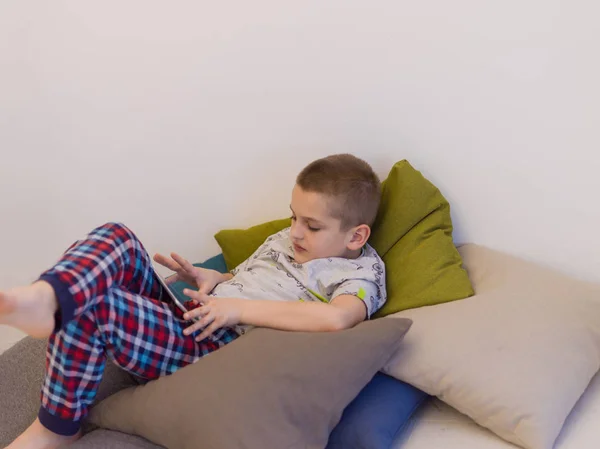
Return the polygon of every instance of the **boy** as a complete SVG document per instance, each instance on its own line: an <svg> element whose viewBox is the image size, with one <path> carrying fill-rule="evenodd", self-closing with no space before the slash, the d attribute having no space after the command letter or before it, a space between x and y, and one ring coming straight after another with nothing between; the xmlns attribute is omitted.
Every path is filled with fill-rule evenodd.
<svg viewBox="0 0 600 449"><path fill-rule="evenodd" d="M170 374L232 341L253 325L293 331L332 331L350 328L373 314L386 300L384 264L367 242L380 200L380 182L367 163L351 155L340 154L313 161L298 175L291 199L292 226L269 237L253 255L228 274L194 267L174 252L171 259L157 253L153 259L177 273L167 281L183 280L199 287L198 291L184 290L193 302L181 320L154 277L147 252L131 230L119 223L108 223L93 230L85 239L74 243L55 266L45 272L30 286L16 288L0 294L0 324L8 324L39 338L49 337L46 363L47 371L42 389L39 416L8 448L55 448L80 438L80 424L95 396L107 358L136 376L151 380Z"/></svg>

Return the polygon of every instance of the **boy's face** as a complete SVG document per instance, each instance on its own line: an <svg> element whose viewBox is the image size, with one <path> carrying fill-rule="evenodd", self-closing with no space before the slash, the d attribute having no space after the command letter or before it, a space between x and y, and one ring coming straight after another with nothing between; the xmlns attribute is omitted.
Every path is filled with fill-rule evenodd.
<svg viewBox="0 0 600 449"><path fill-rule="evenodd" d="M338 257L348 257L355 250L351 242L353 233L353 229L346 231L340 230L341 220L331 216L329 210L329 203L333 199L320 193L303 191L297 184L293 189L290 207L292 211L292 221L290 235L293 244L294 258L298 263L304 263L317 258Z"/></svg>

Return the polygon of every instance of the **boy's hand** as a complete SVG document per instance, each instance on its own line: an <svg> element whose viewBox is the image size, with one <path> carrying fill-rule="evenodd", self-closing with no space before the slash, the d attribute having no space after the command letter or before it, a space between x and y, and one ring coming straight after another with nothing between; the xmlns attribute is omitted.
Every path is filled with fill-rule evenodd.
<svg viewBox="0 0 600 449"><path fill-rule="evenodd" d="M196 337L196 341L201 341L211 335L220 328L234 326L240 322L242 311L242 303L243 299L233 298L221 298L211 297L199 291L193 291L188 289L184 289L183 293L190 297L196 302L203 305L184 313L184 319L192 319L198 316L200 319L184 330L184 334L188 335L201 328L206 328L200 335Z"/></svg>
<svg viewBox="0 0 600 449"><path fill-rule="evenodd" d="M191 285L197 286L200 292L207 294L211 292L217 284L225 280L224 275L216 271L193 266L189 261L175 253L171 253L172 259L157 253L154 257L154 261L176 272L176 274L165 279L166 284L169 285L178 281L183 281Z"/></svg>

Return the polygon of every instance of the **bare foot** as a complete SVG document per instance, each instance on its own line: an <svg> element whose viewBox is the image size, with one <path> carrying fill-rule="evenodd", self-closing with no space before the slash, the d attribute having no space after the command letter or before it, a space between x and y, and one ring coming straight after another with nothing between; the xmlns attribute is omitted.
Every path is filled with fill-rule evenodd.
<svg viewBox="0 0 600 449"><path fill-rule="evenodd" d="M42 425L38 418L20 435L20 436L9 445L6 449L52 449L64 447L72 443L81 438L81 431L72 436L65 436L59 435L51 431Z"/></svg>
<svg viewBox="0 0 600 449"><path fill-rule="evenodd" d="M46 338L51 335L55 325L54 314L58 308L58 304L53 287L45 281L38 281L29 286L19 287L4 292L0 292L0 325L5 324L19 329L31 336L35 338Z"/></svg>

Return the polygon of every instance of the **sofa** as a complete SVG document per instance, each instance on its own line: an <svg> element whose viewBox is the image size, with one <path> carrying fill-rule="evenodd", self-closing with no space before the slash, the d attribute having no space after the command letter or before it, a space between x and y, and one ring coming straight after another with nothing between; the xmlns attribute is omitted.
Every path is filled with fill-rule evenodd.
<svg viewBox="0 0 600 449"><path fill-rule="evenodd" d="M156 381L144 382L108 364L100 390L84 424L84 435L73 447L153 447L217 449L368 449L452 447L487 449L547 449L594 448L600 446L600 434L595 425L600 408L600 285L575 279L531 260L475 244L454 245L449 204L438 189L406 161L395 163L382 187L382 200L369 242L385 262L387 303L369 320L345 331L322 333L291 333L257 328L197 362ZM36 415L44 366L44 343L26 337L0 356L0 446L6 445L28 426ZM270 235L290 225L285 218L243 230L224 230L214 235L223 253L199 265L225 272L246 259ZM183 285L172 284L175 295L182 295ZM260 364L251 356L260 353Z"/></svg>
<svg viewBox="0 0 600 449"><path fill-rule="evenodd" d="M597 374L600 354L600 289L595 285L582 282L522 259L477 245L466 245L459 248L476 293L474 297L443 304L407 310L396 314L413 320L414 324L382 371L399 382L406 381L435 398L424 402L410 420L399 428L388 448L419 449L435 447L454 448L501 449L519 446L529 448L585 449L599 446L600 436L595 423L600 416L600 378ZM26 337L0 355L0 445L5 444L26 428L35 417L39 406L39 388L43 375L45 342ZM83 437L72 448L160 448L143 437L108 429L86 422ZM109 363L106 370L95 405L130 388L136 388L145 383ZM504 411L511 421L520 414L519 425L509 428L501 420ZM503 370L495 380L487 367L496 360L502 361L494 371ZM518 315L512 322L504 318L495 333L496 319L504 313L508 317ZM541 416L534 424L527 423L527 419L537 414ZM494 413L486 415L485 406L493 403ZM531 330L532 317L537 317L538 328ZM525 365L528 372L513 374ZM542 346L544 341L552 341L553 347ZM533 391L544 396L534 396L524 399ZM553 341L551 335L558 335L562 341ZM506 391L506 378L513 395ZM557 375L563 379L559 385L555 381ZM567 330L558 330L556 322ZM539 304L556 312L545 311Z"/></svg>

